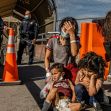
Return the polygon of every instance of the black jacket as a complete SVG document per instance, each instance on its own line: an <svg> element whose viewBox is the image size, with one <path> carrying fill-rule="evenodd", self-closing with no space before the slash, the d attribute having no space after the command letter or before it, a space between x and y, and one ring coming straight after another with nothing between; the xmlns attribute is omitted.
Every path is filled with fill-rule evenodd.
<svg viewBox="0 0 111 111"><path fill-rule="evenodd" d="M28 39L32 39L31 40L35 38L36 40L38 31L38 26L36 22L34 21L36 20L28 19L23 19L23 20L20 26L20 32L21 38L24 38L28 36Z"/></svg>

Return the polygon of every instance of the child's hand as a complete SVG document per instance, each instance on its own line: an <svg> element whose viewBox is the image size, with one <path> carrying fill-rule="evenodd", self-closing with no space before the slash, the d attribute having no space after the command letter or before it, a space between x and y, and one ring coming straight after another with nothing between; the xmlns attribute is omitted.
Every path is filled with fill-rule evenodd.
<svg viewBox="0 0 111 111"><path fill-rule="evenodd" d="M97 79L97 74L93 74L91 77L91 79Z"/></svg>
<svg viewBox="0 0 111 111"><path fill-rule="evenodd" d="M81 82L79 83L83 85L88 89L89 88L89 84L91 84L87 81L83 81L85 82Z"/></svg>
<svg viewBox="0 0 111 111"><path fill-rule="evenodd" d="M45 83L47 83L51 81L52 80L52 76L49 76L45 78Z"/></svg>

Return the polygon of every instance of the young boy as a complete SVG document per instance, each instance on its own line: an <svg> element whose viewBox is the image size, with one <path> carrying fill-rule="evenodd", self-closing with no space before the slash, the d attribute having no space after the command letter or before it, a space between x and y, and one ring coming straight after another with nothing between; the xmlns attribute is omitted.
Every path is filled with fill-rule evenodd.
<svg viewBox="0 0 111 111"><path fill-rule="evenodd" d="M79 71L78 71L75 83L76 84L75 89L76 94L77 98L78 101L83 104L84 103L89 105L89 104L99 108L100 105L98 104L104 102L104 94L102 89L104 73L105 66L105 62L102 57L93 52L89 52L79 61L78 68L79 66Z"/></svg>
<svg viewBox="0 0 111 111"><path fill-rule="evenodd" d="M49 91L48 95L47 95L43 105L42 111L48 111L52 105L53 109L54 108L53 110L66 111L72 111L68 104L71 102L75 102L76 100L75 92L74 87L74 86L70 80L68 79L64 79L65 72L64 71L64 65L60 63L56 63L52 65L51 68L52 78L53 82L50 87L50 91ZM74 111L78 111L80 108L80 103L74 103L77 105L73 107ZM75 110L76 109L78 110Z"/></svg>

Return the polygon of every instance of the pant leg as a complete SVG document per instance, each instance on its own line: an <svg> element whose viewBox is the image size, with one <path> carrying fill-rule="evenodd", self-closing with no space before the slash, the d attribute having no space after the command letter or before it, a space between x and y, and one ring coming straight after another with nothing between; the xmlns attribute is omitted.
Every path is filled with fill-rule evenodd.
<svg viewBox="0 0 111 111"><path fill-rule="evenodd" d="M2 38L2 33L0 31L0 66L2 62L2 58L1 55L2 55L1 52L2 54L1 50Z"/></svg>
<svg viewBox="0 0 111 111"><path fill-rule="evenodd" d="M96 95L94 97L98 103L104 102L104 93L102 89L100 89Z"/></svg>
<svg viewBox="0 0 111 111"><path fill-rule="evenodd" d="M3 39L2 32L0 30L0 50L1 48L2 41Z"/></svg>
<svg viewBox="0 0 111 111"><path fill-rule="evenodd" d="M29 63L32 63L33 62L34 50L34 45L32 44L28 44L29 56Z"/></svg>
<svg viewBox="0 0 111 111"><path fill-rule="evenodd" d="M83 85L79 84L78 83L75 87L76 96L78 101L81 102L85 102L83 103L89 104L89 97L88 93L86 89Z"/></svg>
<svg viewBox="0 0 111 111"><path fill-rule="evenodd" d="M46 101L44 101L43 106L41 111L49 111L50 107L51 107L51 103L49 103Z"/></svg>
<svg viewBox="0 0 111 111"><path fill-rule="evenodd" d="M17 54L17 63L20 64L21 64L22 57L24 49L26 46L26 42L21 40L20 39L19 48Z"/></svg>

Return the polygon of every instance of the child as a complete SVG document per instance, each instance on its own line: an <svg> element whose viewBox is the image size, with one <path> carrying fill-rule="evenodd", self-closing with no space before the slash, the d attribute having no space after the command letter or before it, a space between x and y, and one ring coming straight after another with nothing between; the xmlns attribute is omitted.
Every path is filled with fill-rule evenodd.
<svg viewBox="0 0 111 111"><path fill-rule="evenodd" d="M42 111L47 111L49 110L51 106L56 107L54 110L65 111L71 111L71 110L68 106L69 103L71 102L75 102L76 100L75 92L74 87L74 86L70 80L68 79L64 79L65 72L64 71L64 65L60 63L56 63L52 65L51 68L52 78L53 82L50 87L50 91L49 91L48 95L47 95L43 105ZM80 103L74 103L76 104L75 108L72 109L79 109L80 107ZM75 110L73 111L77 111L79 110Z"/></svg>
<svg viewBox="0 0 111 111"><path fill-rule="evenodd" d="M102 88L103 82L104 73L105 67L105 62L102 57L93 52L89 52L79 61L78 68L79 66L79 71L78 71L75 83L76 84L75 88L75 92L76 92L77 99L80 103L84 103L89 105L89 104L99 108L100 105L98 104L104 102L104 96Z"/></svg>

